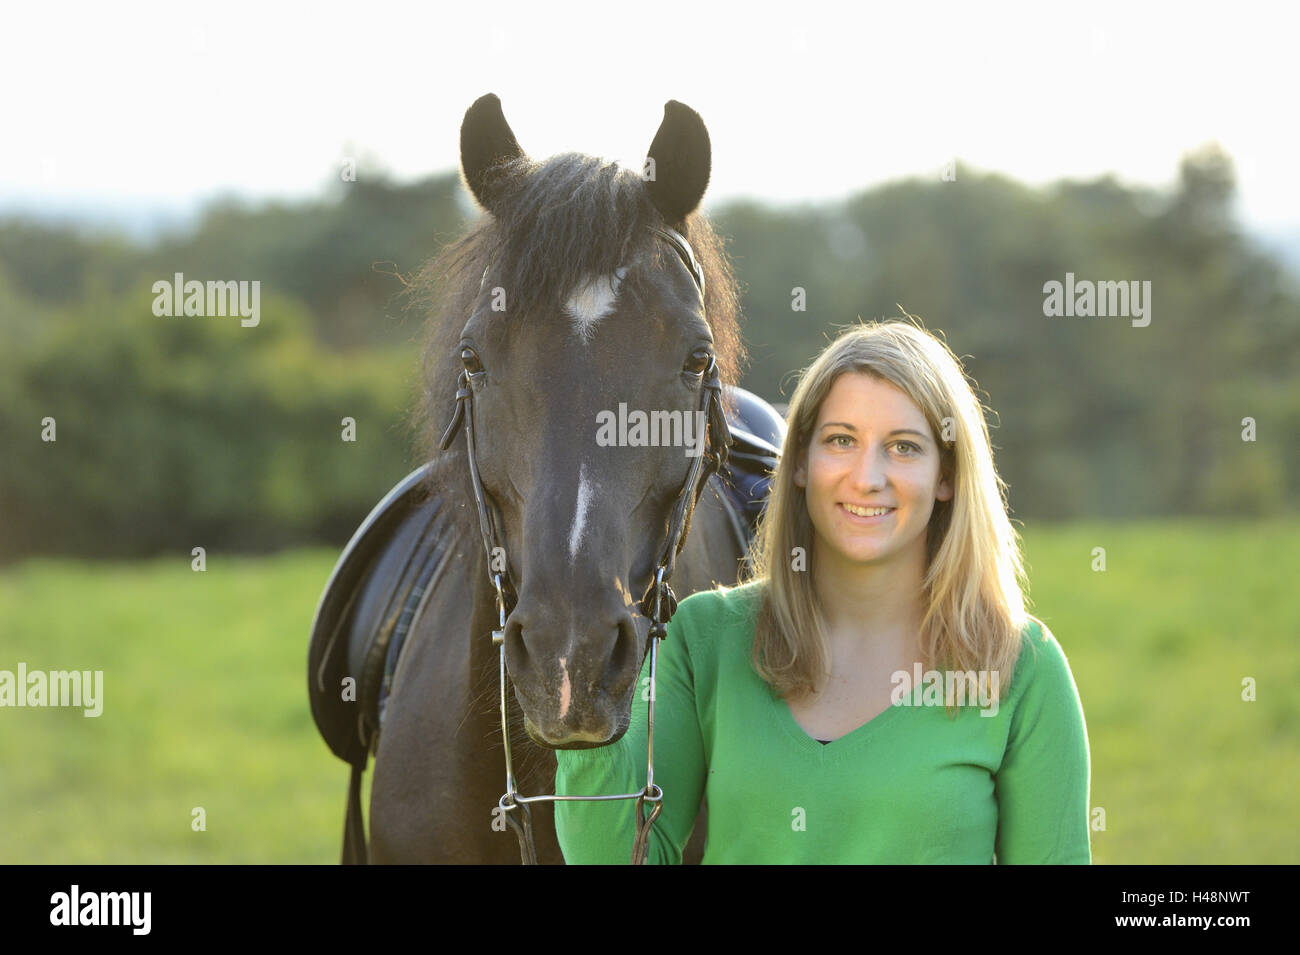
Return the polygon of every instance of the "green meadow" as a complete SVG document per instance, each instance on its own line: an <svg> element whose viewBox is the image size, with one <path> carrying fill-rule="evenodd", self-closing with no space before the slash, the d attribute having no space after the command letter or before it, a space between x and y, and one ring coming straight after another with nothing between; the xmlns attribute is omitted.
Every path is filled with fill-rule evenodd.
<svg viewBox="0 0 1300 955"><path fill-rule="evenodd" d="M305 665L307 630L336 552L305 549L265 558L209 556L205 573L191 571L189 556L129 564L36 559L0 571L0 668L103 670L103 715L87 719L80 709L0 709L0 863L334 863L339 857L347 772L316 734L307 705ZM1083 701L1091 746L1094 863L1300 863L1300 836L1294 823L1300 782L1300 613L1300 521L1283 522L1191 521L1033 526L1024 530L1033 612L1048 624L1067 653ZM1245 679L1254 679L1256 701L1242 700ZM1105 571L1095 569L1094 548L1105 549ZM191 827L196 807L205 813L205 830Z"/></svg>

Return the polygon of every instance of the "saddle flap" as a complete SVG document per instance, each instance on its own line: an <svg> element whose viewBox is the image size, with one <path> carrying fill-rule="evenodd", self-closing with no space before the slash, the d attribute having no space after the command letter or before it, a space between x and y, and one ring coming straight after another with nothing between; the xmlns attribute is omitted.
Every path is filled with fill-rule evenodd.
<svg viewBox="0 0 1300 955"><path fill-rule="evenodd" d="M327 744L340 759L363 766L369 751L371 728L377 724L377 699L388 643L395 632L403 631L412 621L402 613L413 593L426 579L439 536L433 527L440 509L438 500L426 496L423 485L428 472L429 464L406 476L370 513L347 544L322 594L312 626L308 658L309 696L314 721ZM353 691L345 700L344 679L354 678Z"/></svg>

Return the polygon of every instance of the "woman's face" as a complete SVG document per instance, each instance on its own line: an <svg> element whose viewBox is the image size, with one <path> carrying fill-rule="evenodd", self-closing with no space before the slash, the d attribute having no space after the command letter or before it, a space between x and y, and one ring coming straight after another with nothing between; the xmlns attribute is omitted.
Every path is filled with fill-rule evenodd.
<svg viewBox="0 0 1300 955"><path fill-rule="evenodd" d="M940 481L940 450L923 413L905 393L892 384L865 373L847 372L838 377L822 405L806 453L794 472L795 484L806 490L807 505L817 537L818 551L853 564L880 564L914 553L917 547L924 553L926 529L936 500L947 501L954 495L949 481ZM848 509L872 509L889 508L882 516L859 516Z"/></svg>

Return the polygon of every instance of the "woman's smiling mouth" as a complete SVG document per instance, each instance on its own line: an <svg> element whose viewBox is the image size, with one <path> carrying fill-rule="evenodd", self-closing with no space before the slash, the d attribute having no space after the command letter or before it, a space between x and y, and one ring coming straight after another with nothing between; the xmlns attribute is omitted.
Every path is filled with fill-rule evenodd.
<svg viewBox="0 0 1300 955"><path fill-rule="evenodd" d="M862 507L841 503L837 507L850 517L854 522L875 523L887 518L896 508L890 507Z"/></svg>

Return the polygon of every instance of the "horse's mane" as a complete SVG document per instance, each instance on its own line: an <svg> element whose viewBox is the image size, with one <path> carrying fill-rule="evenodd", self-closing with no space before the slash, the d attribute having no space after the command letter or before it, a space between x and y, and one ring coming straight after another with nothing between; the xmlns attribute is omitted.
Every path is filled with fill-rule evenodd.
<svg viewBox="0 0 1300 955"><path fill-rule="evenodd" d="M500 314L503 323L521 316L558 315L559 303L592 274L609 274L641 250L655 257L659 267L666 267L676 253L648 230L665 222L650 200L639 173L587 155L566 152L539 163L523 158L500 167L503 190L496 214L484 214L462 237L446 246L413 279L407 293L413 306L428 311L421 384L411 418L421 464L443 455L437 444L453 411L460 361L453 351L477 297L485 268L492 263L492 283L509 290L509 312ZM747 356L739 331L739 291L721 240L702 213L691 213L681 230L691 245L705 275L705 313L712 332L722 382L736 384Z"/></svg>

